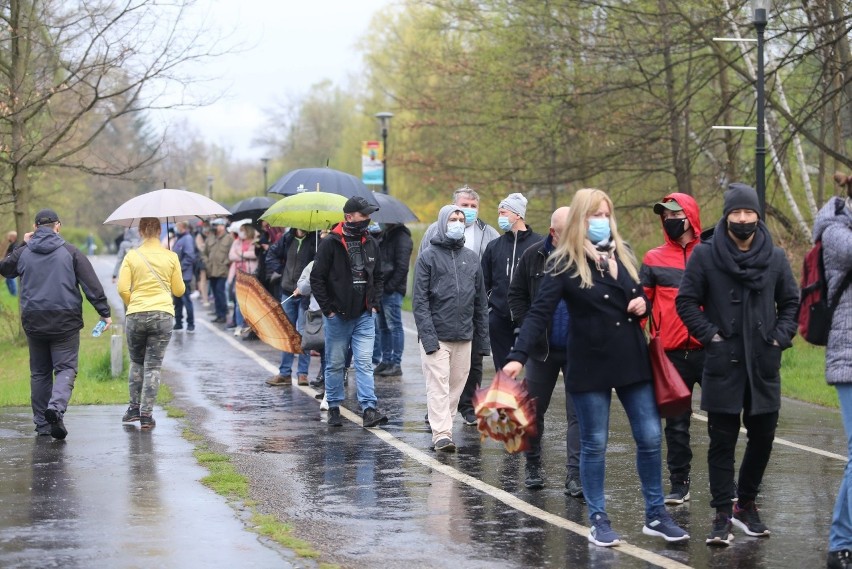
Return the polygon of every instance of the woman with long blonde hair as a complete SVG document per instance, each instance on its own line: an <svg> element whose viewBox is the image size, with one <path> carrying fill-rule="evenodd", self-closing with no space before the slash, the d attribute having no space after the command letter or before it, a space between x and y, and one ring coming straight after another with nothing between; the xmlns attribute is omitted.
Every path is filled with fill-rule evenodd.
<svg viewBox="0 0 852 569"><path fill-rule="evenodd" d="M607 547L620 544L620 537L612 528L606 512L604 495L605 462L612 391L616 392L627 414L637 449L637 465L645 507L644 534L660 537L669 542L685 540L690 536L674 522L664 507L661 453L661 426L654 396L648 350L640 320L648 314L650 307L639 281L637 260L618 233L613 204L607 193L597 189L581 189L573 198L565 232L549 259L547 271L503 371L516 378L537 338L543 333L559 302L564 299L569 313L567 352L569 374L564 380L574 402L580 429L580 476L592 526L588 538L594 544Z"/></svg>

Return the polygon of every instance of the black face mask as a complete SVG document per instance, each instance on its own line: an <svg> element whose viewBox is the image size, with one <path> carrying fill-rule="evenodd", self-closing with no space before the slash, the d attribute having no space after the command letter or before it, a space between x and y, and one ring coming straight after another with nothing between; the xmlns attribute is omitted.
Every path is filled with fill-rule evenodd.
<svg viewBox="0 0 852 569"><path fill-rule="evenodd" d="M735 237L741 241L745 241L755 233L759 222L743 223L738 223L728 222L728 229Z"/></svg>
<svg viewBox="0 0 852 569"><path fill-rule="evenodd" d="M673 240L677 240L684 234L686 230L685 226L686 218L671 218L663 220L664 229L667 235Z"/></svg>
<svg viewBox="0 0 852 569"><path fill-rule="evenodd" d="M343 227L345 231L351 235L363 235L366 231L371 222L370 218L365 220L359 221L344 222Z"/></svg>

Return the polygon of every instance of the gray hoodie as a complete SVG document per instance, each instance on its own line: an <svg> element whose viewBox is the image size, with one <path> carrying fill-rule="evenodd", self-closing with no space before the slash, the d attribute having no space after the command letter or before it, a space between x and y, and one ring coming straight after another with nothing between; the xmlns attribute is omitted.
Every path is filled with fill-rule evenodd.
<svg viewBox="0 0 852 569"><path fill-rule="evenodd" d="M814 224L814 240L822 240L824 262L828 287L828 298L832 299L845 277L852 269L852 212L848 201L841 198L834 198L824 205L818 214ZM826 380L828 384L852 383L852 320L852 285L843 292L833 315L831 328L826 349Z"/></svg>

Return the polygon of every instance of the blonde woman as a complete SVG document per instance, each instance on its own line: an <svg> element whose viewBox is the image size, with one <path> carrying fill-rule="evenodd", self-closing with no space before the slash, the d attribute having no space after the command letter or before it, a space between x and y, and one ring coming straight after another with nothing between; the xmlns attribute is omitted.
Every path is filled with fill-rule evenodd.
<svg viewBox="0 0 852 569"><path fill-rule="evenodd" d="M128 425L138 420L143 431L155 427L152 411L157 396L162 361L171 336L174 313L173 296L178 297L184 295L185 289L180 263L175 253L164 248L159 239L161 228L158 218L142 218L139 223L139 231L142 242L139 247L128 252L119 270L118 291L126 307L126 334L130 360L129 385L130 404L121 422Z"/></svg>
<svg viewBox="0 0 852 569"><path fill-rule="evenodd" d="M612 391L616 392L627 414L637 448L637 465L645 507L644 534L661 537L669 542L687 540L690 536L672 520L664 507L661 460L661 425L654 397L649 357L640 319L647 315L650 307L639 281L637 260L618 234L612 201L604 191L584 188L574 195L563 238L548 260L546 272L534 302L524 320L518 338L503 370L513 378L519 374L537 340L544 332L560 301L564 299L570 316L567 343L568 377L564 378L575 405L581 437L580 476L592 526L588 538L594 544L607 547L620 544L620 537L612 528L606 512L604 495L605 462Z"/></svg>

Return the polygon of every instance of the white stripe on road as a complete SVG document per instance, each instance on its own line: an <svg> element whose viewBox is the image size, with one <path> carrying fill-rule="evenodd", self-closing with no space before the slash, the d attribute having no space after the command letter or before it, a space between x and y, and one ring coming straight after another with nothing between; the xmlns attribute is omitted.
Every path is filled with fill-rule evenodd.
<svg viewBox="0 0 852 569"><path fill-rule="evenodd" d="M538 519L586 538L589 530L586 526L578 524L534 506L501 489L497 488L441 462L408 444L382 429L366 429L371 433L422 465L440 472L453 479L490 496L512 508ZM689 569L689 566L630 544L622 542L615 550L665 569ZM244 354L270 373L278 373L278 368L236 340L232 334L228 334L206 320L200 320L201 324ZM341 416L362 427L362 419L356 414L341 406ZM294 386L313 399L318 392L307 386Z"/></svg>

